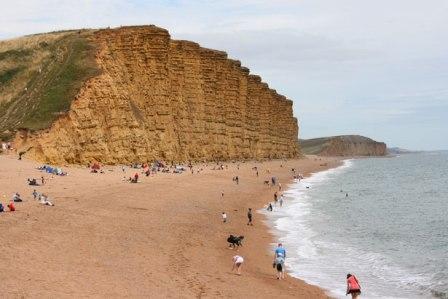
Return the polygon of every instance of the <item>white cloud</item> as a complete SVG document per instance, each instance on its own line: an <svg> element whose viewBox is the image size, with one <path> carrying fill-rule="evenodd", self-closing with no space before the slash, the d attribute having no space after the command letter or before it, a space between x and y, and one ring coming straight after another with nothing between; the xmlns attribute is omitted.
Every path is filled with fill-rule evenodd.
<svg viewBox="0 0 448 299"><path fill-rule="evenodd" d="M412 138L404 138L399 134L391 137L389 122L397 122L404 127L412 124L412 117L419 117L420 110L427 114L426 120L433 119L434 132L446 129L446 124L438 121L440 111L448 113L446 88L448 63L448 1L444 0L307 0L189 1L183 0L161 1L127 0L18 0L12 1L0 0L0 38L63 29L116 26L135 24L155 24L168 29L174 38L195 40L205 46L228 51L231 56L261 75L271 86L295 100L295 111L302 123L302 132L307 138L326 134L342 134L354 128L361 134L372 134L372 122L381 121L374 129L375 136L389 136L389 142L408 147L417 147ZM325 118L326 130L322 129L321 120ZM434 144L438 143L439 136L434 135ZM401 140L407 144L397 144Z"/></svg>

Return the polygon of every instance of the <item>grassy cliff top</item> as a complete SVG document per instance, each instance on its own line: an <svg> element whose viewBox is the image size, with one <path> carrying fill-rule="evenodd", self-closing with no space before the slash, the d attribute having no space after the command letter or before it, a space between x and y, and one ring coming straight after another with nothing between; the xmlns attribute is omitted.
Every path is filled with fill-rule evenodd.
<svg viewBox="0 0 448 299"><path fill-rule="evenodd" d="M11 138L17 129L37 130L48 128L59 115L68 112L72 101L85 81L98 73L95 61L95 49L90 40L93 30L77 30L34 35L0 42L0 139L6 140Z"/></svg>
<svg viewBox="0 0 448 299"><path fill-rule="evenodd" d="M312 155L319 155L330 145L332 141L336 140L340 141L344 143L353 144L374 144L378 142L367 137L362 136L358 135L342 135L340 136L335 136L325 137L310 139L300 139L299 142L302 152L302 153Z"/></svg>

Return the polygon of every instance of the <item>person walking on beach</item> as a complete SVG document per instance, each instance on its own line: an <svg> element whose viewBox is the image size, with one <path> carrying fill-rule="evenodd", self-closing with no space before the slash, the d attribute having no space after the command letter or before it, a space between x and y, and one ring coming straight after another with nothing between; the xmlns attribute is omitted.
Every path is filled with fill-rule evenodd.
<svg viewBox="0 0 448 299"><path fill-rule="evenodd" d="M282 243L278 243L278 245L276 249L275 248L274 259L273 265L276 267L277 271L277 278L278 280L285 279L284 271L284 267L286 256L286 250L283 248Z"/></svg>
<svg viewBox="0 0 448 299"><path fill-rule="evenodd" d="M248 221L247 225L251 225L251 226L253 225L252 220L252 209L250 208L249 207L247 215L248 219Z"/></svg>
<svg viewBox="0 0 448 299"><path fill-rule="evenodd" d="M232 273L236 268L237 275L241 275L241 268L244 261L244 258L242 256L236 255L231 259L233 260Z"/></svg>
<svg viewBox="0 0 448 299"><path fill-rule="evenodd" d="M361 288L359 283L357 279L354 275L350 274L347 274L347 288L346 295L351 294L352 298L353 299L354 299L358 298L361 293Z"/></svg>
<svg viewBox="0 0 448 299"><path fill-rule="evenodd" d="M278 194L276 191L274 194L274 204L276 205L278 201Z"/></svg>
<svg viewBox="0 0 448 299"><path fill-rule="evenodd" d="M284 199L283 193L280 197L279 201L280 205L281 208L283 205L283 197Z"/></svg>
<svg viewBox="0 0 448 299"><path fill-rule="evenodd" d="M227 214L224 212L222 212L222 219L223 223L226 223L227 221Z"/></svg>
<svg viewBox="0 0 448 299"><path fill-rule="evenodd" d="M267 208L268 211L273 211L273 207L271 203L270 202Z"/></svg>

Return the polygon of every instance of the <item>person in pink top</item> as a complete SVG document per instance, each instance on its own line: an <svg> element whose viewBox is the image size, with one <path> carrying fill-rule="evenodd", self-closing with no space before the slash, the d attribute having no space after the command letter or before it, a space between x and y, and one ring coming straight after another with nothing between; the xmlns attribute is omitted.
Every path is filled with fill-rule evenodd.
<svg viewBox="0 0 448 299"><path fill-rule="evenodd" d="M352 298L353 299L354 299L358 298L361 293L361 288L359 283L357 279L354 275L350 274L347 274L347 290L346 295L351 294Z"/></svg>

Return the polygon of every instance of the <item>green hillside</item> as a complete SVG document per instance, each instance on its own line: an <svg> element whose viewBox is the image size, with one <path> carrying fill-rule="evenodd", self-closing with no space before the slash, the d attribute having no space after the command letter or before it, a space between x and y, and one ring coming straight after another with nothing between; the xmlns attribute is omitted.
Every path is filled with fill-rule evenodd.
<svg viewBox="0 0 448 299"><path fill-rule="evenodd" d="M67 112L74 97L86 80L98 73L95 61L94 48L88 40L93 31L83 30L85 31L69 31L29 36L17 39L0 42L0 138L7 141L17 129L37 130L47 128L62 113Z"/></svg>

